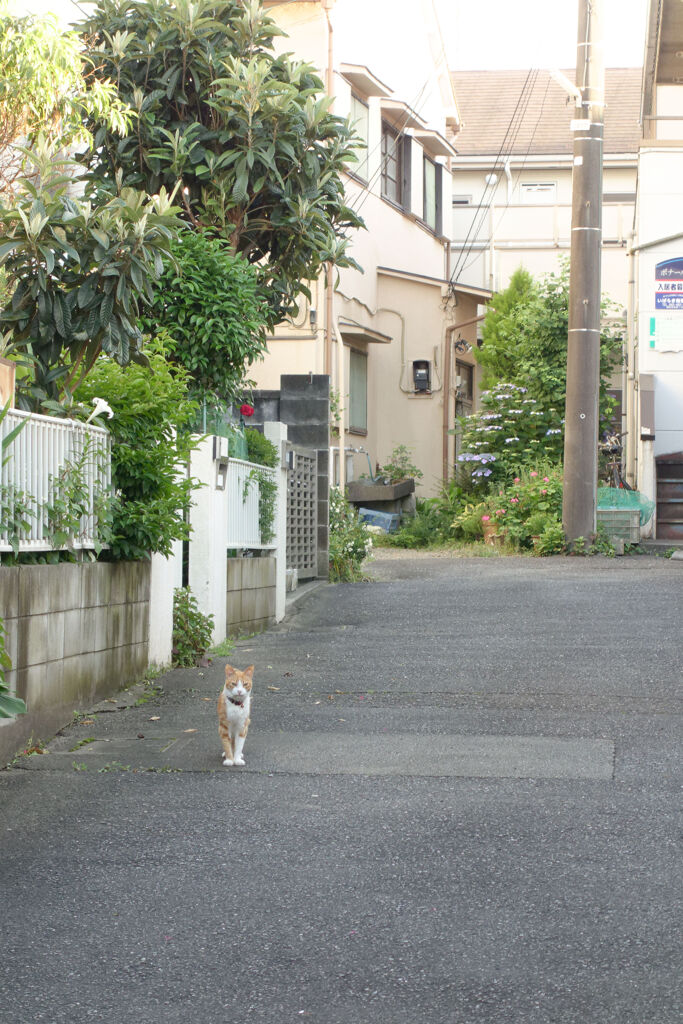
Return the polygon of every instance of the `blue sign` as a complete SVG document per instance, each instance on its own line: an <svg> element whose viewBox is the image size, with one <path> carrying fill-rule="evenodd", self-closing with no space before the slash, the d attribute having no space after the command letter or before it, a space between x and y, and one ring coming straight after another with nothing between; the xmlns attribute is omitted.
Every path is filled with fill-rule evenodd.
<svg viewBox="0 0 683 1024"><path fill-rule="evenodd" d="M657 263L655 269L655 308L666 310L683 310L683 257L669 259Z"/></svg>

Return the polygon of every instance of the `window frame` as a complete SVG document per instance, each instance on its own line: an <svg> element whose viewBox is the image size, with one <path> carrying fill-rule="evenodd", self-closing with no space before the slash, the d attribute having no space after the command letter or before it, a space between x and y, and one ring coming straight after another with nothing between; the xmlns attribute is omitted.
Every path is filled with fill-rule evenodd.
<svg viewBox="0 0 683 1024"><path fill-rule="evenodd" d="M430 229L436 233L437 227L437 209L438 205L437 198L437 165L435 161L425 153L423 157L423 219L425 223ZM431 168L433 172L433 201L432 208L428 209L428 187L427 189L428 168ZM433 220L429 218L433 212Z"/></svg>
<svg viewBox="0 0 683 1024"><path fill-rule="evenodd" d="M443 205L442 198L443 182L442 175L443 171L441 163L437 163L435 159L424 152L423 159L423 222L429 230L439 237L443 236ZM433 223L429 221L427 206L427 163L434 168L434 214Z"/></svg>
<svg viewBox="0 0 683 1024"><path fill-rule="evenodd" d="M367 435L368 431L368 353L349 345L349 395L348 418L348 433ZM355 423L354 419L357 412L357 404L360 396L354 394L353 383L354 383L353 368L354 360L358 366L357 360L361 360L360 364L363 368L363 375L364 391L361 402L364 414L360 417L365 423Z"/></svg>
<svg viewBox="0 0 683 1024"><path fill-rule="evenodd" d="M557 202L557 181L537 181L535 182L521 182L519 186L520 205L555 205ZM552 189L552 198L543 198L539 199L539 196L550 196L550 192L544 193L544 189Z"/></svg>
<svg viewBox="0 0 683 1024"><path fill-rule="evenodd" d="M404 191L403 182L404 156L401 133L386 120L382 120L381 125L381 192L382 198L399 207L403 207ZM396 189L396 196L389 193L387 186L387 182L394 182ZM393 155L388 152L387 138L392 138L394 146ZM395 166L395 177L390 177L388 173L390 160Z"/></svg>
<svg viewBox="0 0 683 1024"><path fill-rule="evenodd" d="M356 165L350 165L346 168L350 173L367 184L369 180L369 169L368 165L369 157L369 147L370 111L369 104L361 97L357 93L351 92L351 103L350 118L353 128L357 131L358 120L352 120L354 112L354 103L365 109L365 135L363 145L354 147L354 151L358 158ZM361 152L364 153L363 159L360 156Z"/></svg>

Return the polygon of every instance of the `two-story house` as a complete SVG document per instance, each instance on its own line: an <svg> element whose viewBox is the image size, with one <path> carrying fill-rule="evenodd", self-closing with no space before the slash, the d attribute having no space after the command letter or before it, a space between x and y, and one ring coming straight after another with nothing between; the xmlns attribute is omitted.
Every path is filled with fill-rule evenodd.
<svg viewBox="0 0 683 1024"><path fill-rule="evenodd" d="M452 190L450 164L456 153L445 132L458 132L459 116L436 16L431 2L376 0L371 6L354 0L289 0L287 4L266 1L265 6L288 36L274 40L279 48L316 65L334 100L334 113L350 117L360 138L356 161L345 176L346 198L367 225L353 236L352 254L363 270L346 269L312 283L312 302L301 301L298 316L280 325L270 339L265 360L251 369L259 388L278 388L281 373L328 373L342 409L342 428L333 453L332 480L351 479L387 461L394 447L405 444L423 475L423 491L433 493L454 465L453 426L456 386L466 367L473 374L472 346L476 343L476 320L490 292L484 287L451 288L450 213ZM377 47L372 21L384 13L382 47ZM400 91L391 89L391 74L402 83Z"/></svg>
<svg viewBox="0 0 683 1024"><path fill-rule="evenodd" d="M460 131L452 140L457 152L453 167L452 226L453 267L458 281L496 291L506 287L513 272L521 265L536 277L559 270L562 258L569 259L571 231L573 144L570 122L576 116L574 102L566 90L575 72L562 72L556 78L546 70L497 70L493 71L453 71L452 77L461 117ZM636 68L607 69L603 164L603 231L601 273L602 292L616 305L611 315L625 327L629 273L627 252L632 237L638 156L641 70ZM616 418L623 414L621 397L625 387L624 373L615 374L611 390L618 403Z"/></svg>

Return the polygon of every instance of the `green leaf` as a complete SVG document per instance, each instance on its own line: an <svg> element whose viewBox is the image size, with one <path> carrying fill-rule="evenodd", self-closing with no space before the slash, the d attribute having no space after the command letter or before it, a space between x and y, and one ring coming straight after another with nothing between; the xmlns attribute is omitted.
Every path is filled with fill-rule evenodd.
<svg viewBox="0 0 683 1024"><path fill-rule="evenodd" d="M99 315L100 322L103 328L107 328L110 323L115 299L114 295L111 293L104 296L103 300L100 306Z"/></svg>

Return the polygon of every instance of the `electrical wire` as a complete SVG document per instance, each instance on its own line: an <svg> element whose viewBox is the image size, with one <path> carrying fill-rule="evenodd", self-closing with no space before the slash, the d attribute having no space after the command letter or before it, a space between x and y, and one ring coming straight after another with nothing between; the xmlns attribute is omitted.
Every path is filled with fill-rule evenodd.
<svg viewBox="0 0 683 1024"><path fill-rule="evenodd" d="M457 279L456 275L460 273L470 253L497 190L498 180L494 182L492 173L485 189L481 201L474 214L464 242L450 278L450 286ZM529 83L533 76L534 84L538 73L538 69L530 69L526 78L504 136L493 164L494 169L500 165L501 157L505 153L505 159L511 151L518 134L521 123L520 108L524 101L521 118L526 111L533 86L529 89ZM508 145L508 140L512 132L512 136ZM490 189L491 195L487 195Z"/></svg>
<svg viewBox="0 0 683 1024"><path fill-rule="evenodd" d="M502 210L494 228L492 235L488 237L482 245L482 249L487 247L490 243L502 221L502 220L510 205L513 193L519 182L532 146L539 125L541 121L551 81L549 76L545 91L541 104L540 112L530 138L529 143L508 198L506 203ZM462 267L461 273L468 269L482 254L478 252L471 260Z"/></svg>
<svg viewBox="0 0 683 1024"><path fill-rule="evenodd" d="M462 246L451 276L451 283L461 271L472 249L498 188L498 180L492 180L496 176L492 173L489 177L481 200L473 216L468 233ZM530 79L533 73L533 68L528 74L510 120L504 137L493 165L494 170L501 162L501 157L504 153L503 165L514 147L521 122L519 118L520 105L526 97L525 112L530 92L528 88ZM508 138L511 132L512 136L508 145Z"/></svg>

